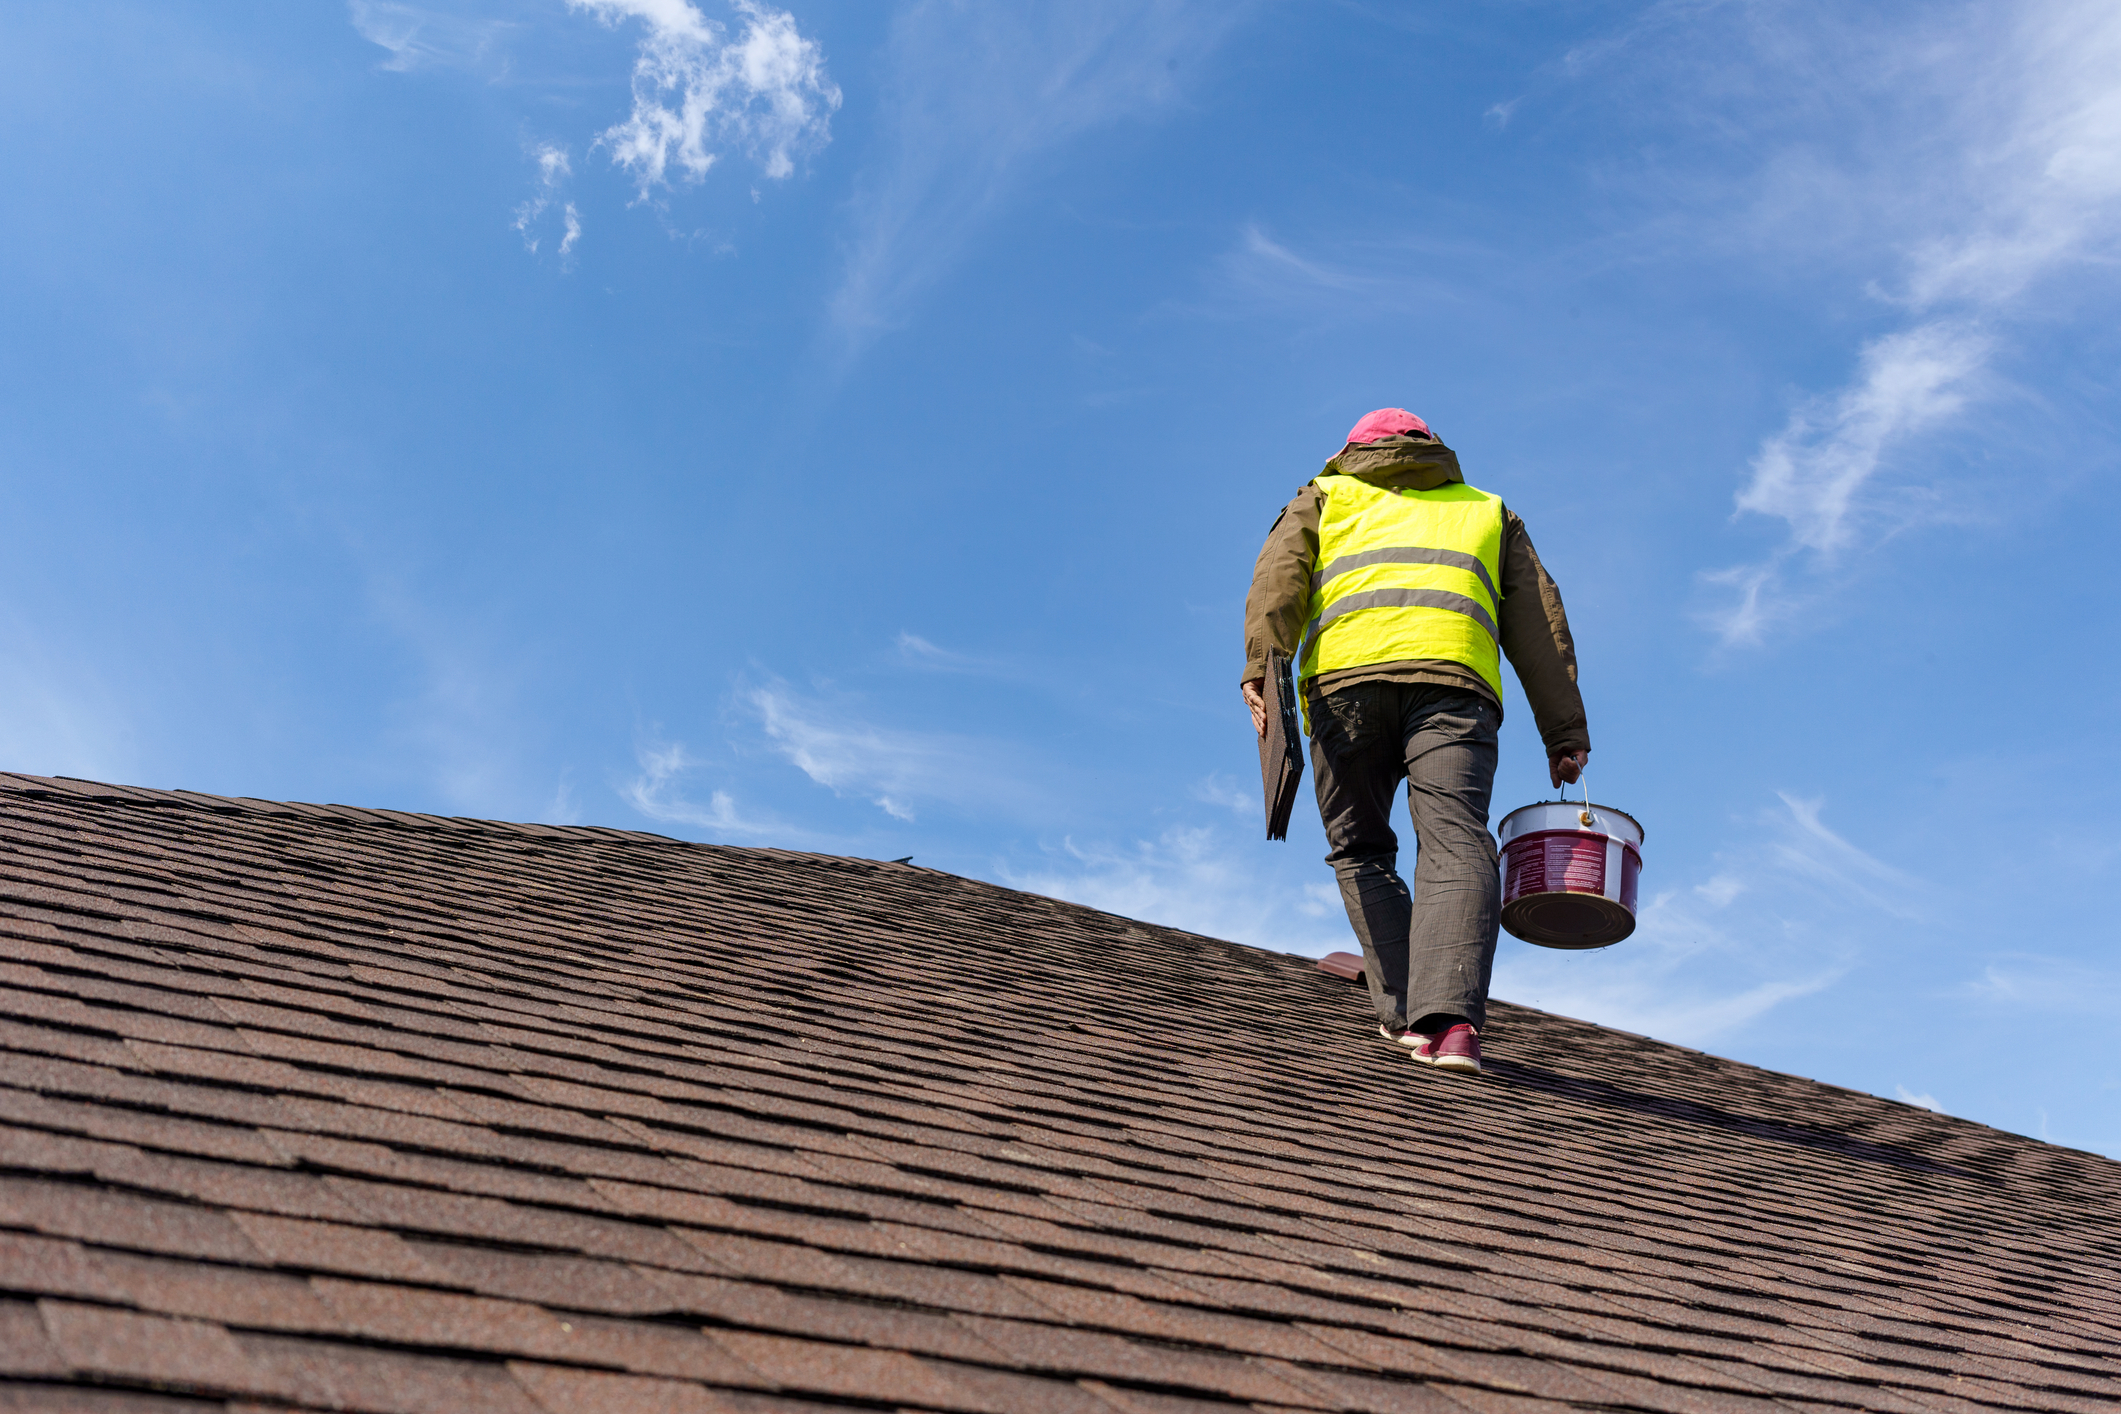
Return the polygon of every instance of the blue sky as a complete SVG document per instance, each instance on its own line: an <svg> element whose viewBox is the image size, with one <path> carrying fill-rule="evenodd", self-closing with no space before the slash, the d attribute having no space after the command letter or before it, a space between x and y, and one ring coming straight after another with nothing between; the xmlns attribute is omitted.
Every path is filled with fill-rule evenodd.
<svg viewBox="0 0 2121 1414"><path fill-rule="evenodd" d="M1314 954L1349 946L1314 814L1266 845L1239 677L1241 604L1252 559L1274 513L1372 406L1415 409L1526 519L1572 610L1595 746L1590 785L1648 826L1643 926L1625 945L1577 956L1503 942L1497 995L2121 1156L2121 976L2110 904L2121 878L2110 763L2120 684L2113 560L2121 339L2121 13L2098 3L1248 4L660 0L74 4L0 14L0 144L11 218L0 226L1 766L150 785L626 828L919 862L1272 948ZM1513 683L1497 812L1548 795L1537 738Z"/></svg>

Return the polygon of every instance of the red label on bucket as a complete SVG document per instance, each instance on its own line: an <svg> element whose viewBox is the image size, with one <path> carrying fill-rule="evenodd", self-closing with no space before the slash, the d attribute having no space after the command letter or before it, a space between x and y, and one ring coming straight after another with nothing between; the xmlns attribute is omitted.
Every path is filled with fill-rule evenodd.
<svg viewBox="0 0 2121 1414"><path fill-rule="evenodd" d="M1506 847L1507 887L1503 900L1505 904L1525 896L1551 892L1605 893L1606 883L1607 837L1570 831L1550 831L1521 836Z"/></svg>

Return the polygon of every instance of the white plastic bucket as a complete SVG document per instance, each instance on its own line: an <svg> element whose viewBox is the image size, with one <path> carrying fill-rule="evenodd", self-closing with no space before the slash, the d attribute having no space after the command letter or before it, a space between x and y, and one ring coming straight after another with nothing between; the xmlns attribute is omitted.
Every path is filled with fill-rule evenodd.
<svg viewBox="0 0 2121 1414"><path fill-rule="evenodd" d="M1522 807L1505 816L1497 830L1502 872L1502 926L1514 936L1537 945L1562 949L1593 949L1625 940L1634 931L1644 834L1641 824L1625 812L1584 802L1550 801Z"/></svg>

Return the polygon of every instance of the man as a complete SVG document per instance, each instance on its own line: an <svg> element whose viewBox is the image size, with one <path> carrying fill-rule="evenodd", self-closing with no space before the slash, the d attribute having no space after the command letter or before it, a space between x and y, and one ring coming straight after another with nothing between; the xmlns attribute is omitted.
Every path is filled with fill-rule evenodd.
<svg viewBox="0 0 2121 1414"><path fill-rule="evenodd" d="M1397 408L1373 411L1353 427L1341 452L1281 511L1259 556L1246 605L1246 667L1241 689L1261 735L1266 727L1263 687L1270 648L1295 657L1319 807L1344 905L1364 951L1368 984L1385 1039L1408 1046L1416 1060L1447 1070L1476 1073L1500 912L1497 852L1487 828L1501 714L1500 657L1506 654L1526 692L1557 784L1577 781L1590 749L1570 633L1558 589L1542 566L1521 521L1500 499L1465 484L1456 457L1418 417ZM1418 849L1412 896L1396 869L1397 839L1390 825L1393 792L1405 780Z"/></svg>

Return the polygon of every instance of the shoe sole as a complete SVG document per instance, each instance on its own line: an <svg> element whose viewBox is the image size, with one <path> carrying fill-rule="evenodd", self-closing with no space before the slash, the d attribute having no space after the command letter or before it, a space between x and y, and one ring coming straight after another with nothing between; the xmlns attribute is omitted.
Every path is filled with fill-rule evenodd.
<svg viewBox="0 0 2121 1414"><path fill-rule="evenodd" d="M1459 1073L1474 1074L1482 1073L1482 1066L1479 1062L1468 1057L1456 1056L1445 1056L1426 1062L1435 1068Z"/></svg>

